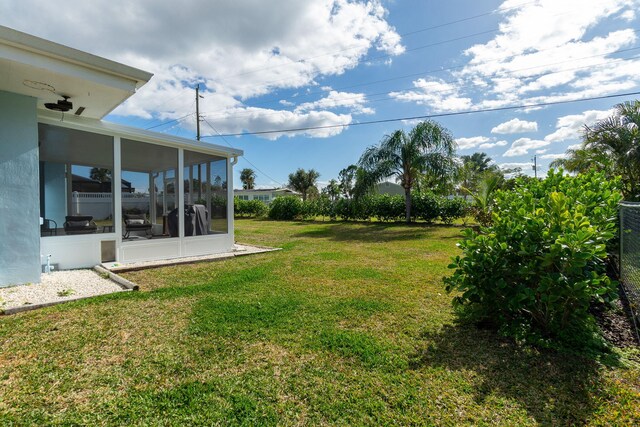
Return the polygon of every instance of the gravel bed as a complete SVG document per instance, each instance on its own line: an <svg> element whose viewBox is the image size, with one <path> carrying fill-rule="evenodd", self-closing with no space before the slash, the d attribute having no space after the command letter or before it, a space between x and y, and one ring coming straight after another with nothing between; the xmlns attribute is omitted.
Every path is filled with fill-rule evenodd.
<svg viewBox="0 0 640 427"><path fill-rule="evenodd" d="M102 277L93 270L71 270L67 271L58 271L41 275L41 283L14 286L0 289L0 310L24 306L49 303L77 299L86 297L123 291L122 287L110 280Z"/></svg>

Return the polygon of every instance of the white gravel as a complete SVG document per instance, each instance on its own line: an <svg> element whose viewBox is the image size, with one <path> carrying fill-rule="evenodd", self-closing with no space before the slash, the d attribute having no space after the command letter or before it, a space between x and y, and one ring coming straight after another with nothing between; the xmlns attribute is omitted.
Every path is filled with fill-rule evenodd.
<svg viewBox="0 0 640 427"><path fill-rule="evenodd" d="M21 285L4 288L0 288L0 310L23 306L70 300L86 297L123 291L122 287L110 280L102 277L93 270L70 270L41 274L41 283Z"/></svg>

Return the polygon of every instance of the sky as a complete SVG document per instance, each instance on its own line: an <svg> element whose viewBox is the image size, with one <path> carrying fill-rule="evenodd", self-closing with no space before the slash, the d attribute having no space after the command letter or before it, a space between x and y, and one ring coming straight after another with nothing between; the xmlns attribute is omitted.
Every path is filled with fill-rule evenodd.
<svg viewBox="0 0 640 427"><path fill-rule="evenodd" d="M70 0L63 2L20 0L0 3L0 24L154 73L154 78L104 120L189 138L196 136L195 86L200 84L201 142L236 147L246 152L235 167L234 186L240 188L239 171L246 167L256 170L258 188L286 186L289 174L300 168L318 170L321 185L338 176L339 170L356 163L363 151L397 129L409 130L427 116L449 129L456 141L459 155L484 152L502 167L521 167L523 172L533 176L532 159L536 157L539 175L547 172L549 163L580 143L582 128L610 115L614 104L640 98L640 57L640 0L331 0L184 0L180 2L161 0Z"/></svg>

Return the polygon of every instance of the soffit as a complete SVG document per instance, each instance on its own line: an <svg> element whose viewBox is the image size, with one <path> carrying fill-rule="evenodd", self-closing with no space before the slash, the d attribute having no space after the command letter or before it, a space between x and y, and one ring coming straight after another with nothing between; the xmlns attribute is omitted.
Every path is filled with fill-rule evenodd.
<svg viewBox="0 0 640 427"><path fill-rule="evenodd" d="M56 103L64 95L69 96L74 108L65 114L70 115L76 113L80 107L84 107L81 116L100 119L121 104L152 77L150 73L81 51L5 27L0 26L0 90L38 98L38 109L45 109L44 104L50 102Z"/></svg>

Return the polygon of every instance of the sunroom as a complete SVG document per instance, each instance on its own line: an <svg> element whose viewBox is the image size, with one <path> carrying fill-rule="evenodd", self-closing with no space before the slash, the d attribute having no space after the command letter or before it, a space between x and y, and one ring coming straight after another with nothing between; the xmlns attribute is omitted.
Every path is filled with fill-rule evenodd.
<svg viewBox="0 0 640 427"><path fill-rule="evenodd" d="M108 122L101 120L137 92L153 76L148 72L7 28L0 26L0 183L0 281L0 287L15 284L39 282L44 263L59 269L91 267L101 263L126 263L208 255L231 251L234 245L233 216L233 166L243 151Z"/></svg>
<svg viewBox="0 0 640 427"><path fill-rule="evenodd" d="M40 182L41 252L51 256L49 262L60 269L79 268L107 262L124 263L201 255L229 251L233 245L233 206L232 167L238 151L111 124L78 119L61 122L52 114L41 113L38 125Z"/></svg>

